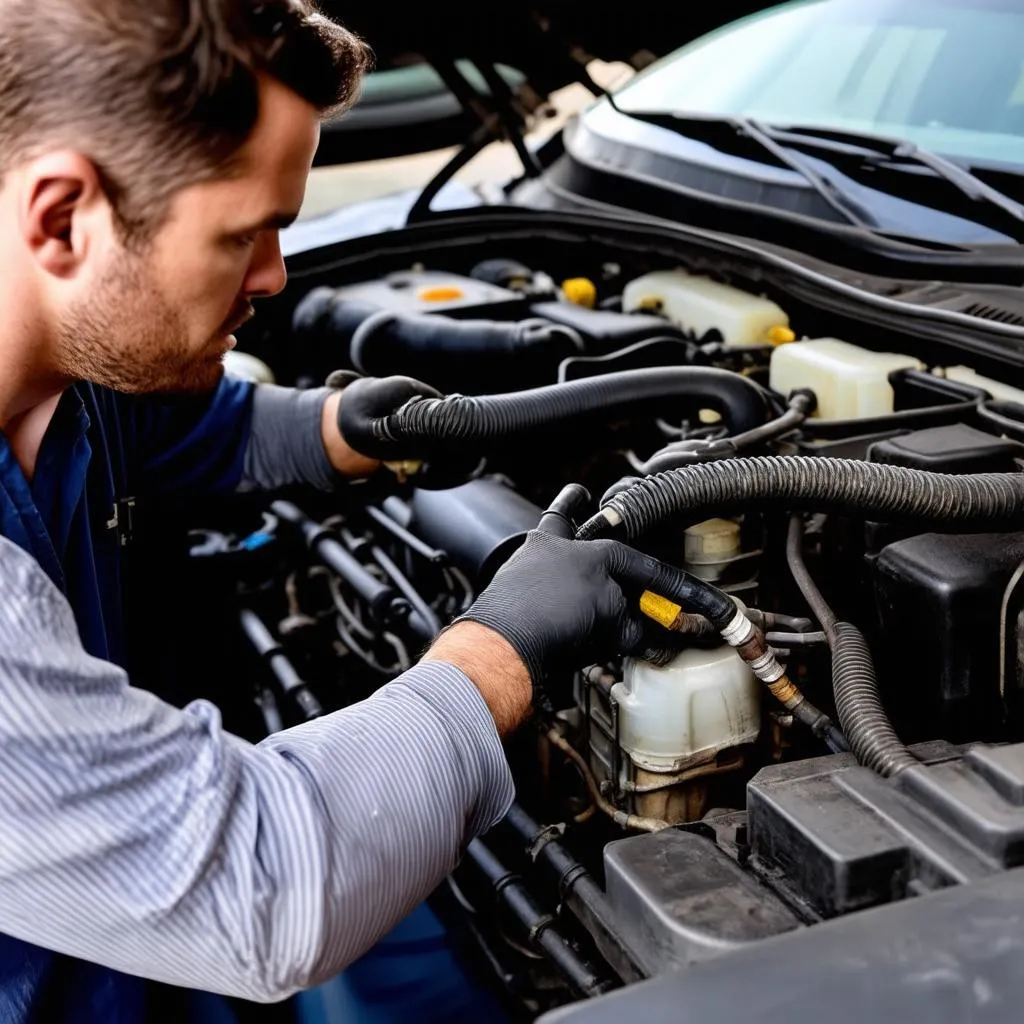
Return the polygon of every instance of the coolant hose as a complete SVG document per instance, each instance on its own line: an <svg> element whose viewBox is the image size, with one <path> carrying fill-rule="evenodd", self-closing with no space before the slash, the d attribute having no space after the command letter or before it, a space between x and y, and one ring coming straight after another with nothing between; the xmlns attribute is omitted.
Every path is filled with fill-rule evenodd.
<svg viewBox="0 0 1024 1024"><path fill-rule="evenodd" d="M373 314L359 325L352 337L348 355L353 365L366 376L381 376L398 373L420 379L445 392L487 393L493 385L507 391L513 383L527 385L551 379L560 360L583 351L583 341L575 329L536 317L512 322L489 320L459 320L437 315L400 314L387 311Z"/></svg>
<svg viewBox="0 0 1024 1024"><path fill-rule="evenodd" d="M673 517L696 520L745 512L753 505L790 511L828 511L891 522L926 522L935 527L960 532L973 532L1020 527L1024 521L1024 474L1010 473L951 475L850 460L800 456L771 456L719 461L668 471L641 480L610 498L602 510L582 525L576 536L581 540L609 534L632 541Z"/></svg>
<svg viewBox="0 0 1024 1024"><path fill-rule="evenodd" d="M854 625L846 622L836 622L831 634L834 699L840 726L858 762L888 777L919 763L899 739L883 708L879 694L871 652L864 637Z"/></svg>
<svg viewBox="0 0 1024 1024"><path fill-rule="evenodd" d="M749 431L766 421L768 407L763 389L744 376L715 368L680 367L632 370L511 393L488 396L449 395L443 398L413 397L394 413L383 417L346 416L346 406L342 401L339 423L343 434L353 447L369 457L388 459L414 459L516 439L556 427L608 420L639 408L652 416L652 406L684 401L720 412L731 432Z"/></svg>
<svg viewBox="0 0 1024 1024"><path fill-rule="evenodd" d="M339 298L334 288L322 287L311 290L296 308L293 318L293 335L321 350L347 350L350 363L366 376L383 376L397 374L414 377L447 392L487 393L494 386L503 391L534 385L552 379L561 360L584 352L584 341L573 327L537 316L515 321L488 319L460 320L441 314L384 309L367 301Z"/></svg>
<svg viewBox="0 0 1024 1024"><path fill-rule="evenodd" d="M735 457L746 450L784 436L801 426L814 411L817 403L815 394L807 389L801 389L791 394L786 411L776 418L743 433L703 443L692 441L676 442L666 446L637 468L640 476L647 476L668 470L715 460ZM614 489L606 493L608 498L623 489L639 477L634 477L615 485Z"/></svg>

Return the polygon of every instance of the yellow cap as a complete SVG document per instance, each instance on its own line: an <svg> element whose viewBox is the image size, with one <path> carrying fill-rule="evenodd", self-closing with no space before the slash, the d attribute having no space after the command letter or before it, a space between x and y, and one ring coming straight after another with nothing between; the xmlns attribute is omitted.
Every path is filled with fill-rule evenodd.
<svg viewBox="0 0 1024 1024"><path fill-rule="evenodd" d="M644 591L640 600L640 609L642 613L666 628L670 628L682 610L680 606L662 596L650 591Z"/></svg>
<svg viewBox="0 0 1024 1024"><path fill-rule="evenodd" d="M661 310L663 306L663 300L661 296L655 295L648 295L640 297L636 304L636 308L642 310L647 310L656 312Z"/></svg>
<svg viewBox="0 0 1024 1024"><path fill-rule="evenodd" d="M772 327L767 331L766 336L767 341L773 345L780 345L790 343L796 341L796 334L792 329L785 325L780 324Z"/></svg>
<svg viewBox="0 0 1024 1024"><path fill-rule="evenodd" d="M562 290L566 298L571 302L586 308L592 309L596 307L597 293L596 286L590 279L579 277L568 279L562 282Z"/></svg>
<svg viewBox="0 0 1024 1024"><path fill-rule="evenodd" d="M421 301L428 302L441 302L458 300L464 297L464 293L462 289L456 286L435 286L423 288L418 292L418 297Z"/></svg>

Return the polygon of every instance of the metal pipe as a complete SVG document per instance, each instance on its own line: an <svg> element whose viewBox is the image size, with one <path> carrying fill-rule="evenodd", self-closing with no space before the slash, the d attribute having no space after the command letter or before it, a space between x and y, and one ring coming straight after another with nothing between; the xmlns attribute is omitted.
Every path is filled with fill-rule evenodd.
<svg viewBox="0 0 1024 1024"><path fill-rule="evenodd" d="M555 879L560 902L571 910L594 939L601 954L624 980L635 981L643 978L645 973L620 942L621 926L605 894L583 864L574 857L561 841L557 829L540 826L519 804L513 803L503 821L525 845L528 856L547 870Z"/></svg>
<svg viewBox="0 0 1024 1024"><path fill-rule="evenodd" d="M568 757L580 771L594 804L617 824L624 828L648 832L656 832L670 827L669 821L630 814L616 808L605 799L589 767L581 756L556 729L552 728L546 734L548 740Z"/></svg>
<svg viewBox="0 0 1024 1024"><path fill-rule="evenodd" d="M301 533L309 549L326 565L346 582L370 607L376 619L386 622L391 621L407 608L405 601L398 596L393 589L376 578L336 539L320 524L314 521L292 503L279 500L272 503L271 512L279 519L290 524Z"/></svg>
<svg viewBox="0 0 1024 1024"><path fill-rule="evenodd" d="M467 848L466 857L481 873L494 891L496 896L508 909L525 930L529 944L544 956L583 997L596 997L615 987L615 983L577 953L558 929L554 917L544 912L537 904L521 878L504 866L491 849L479 839L474 839Z"/></svg>
<svg viewBox="0 0 1024 1024"><path fill-rule="evenodd" d="M301 678L279 643L256 613L246 607L239 610L239 620L244 634L256 651L269 667L285 696L294 702L308 721L323 715L323 709L307 683Z"/></svg>
<svg viewBox="0 0 1024 1024"><path fill-rule="evenodd" d="M366 506L365 511L371 519L410 549L433 564L443 567L449 565L449 558L446 552L430 546L395 520L384 511L373 506Z"/></svg>

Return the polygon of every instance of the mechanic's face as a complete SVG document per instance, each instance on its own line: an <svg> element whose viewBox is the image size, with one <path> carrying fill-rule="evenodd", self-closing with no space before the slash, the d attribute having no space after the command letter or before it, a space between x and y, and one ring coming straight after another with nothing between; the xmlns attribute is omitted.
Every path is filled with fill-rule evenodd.
<svg viewBox="0 0 1024 1024"><path fill-rule="evenodd" d="M313 107L272 79L261 81L260 118L243 150L240 168L231 178L187 186L173 198L168 219L140 253L113 242L100 248L103 260L88 289L68 303L60 320L60 362L67 375L128 392L189 391L214 387L222 373L222 358L234 344L233 334L252 314L251 299L279 293L287 279L279 245L279 230L296 218L319 135L319 115Z"/></svg>

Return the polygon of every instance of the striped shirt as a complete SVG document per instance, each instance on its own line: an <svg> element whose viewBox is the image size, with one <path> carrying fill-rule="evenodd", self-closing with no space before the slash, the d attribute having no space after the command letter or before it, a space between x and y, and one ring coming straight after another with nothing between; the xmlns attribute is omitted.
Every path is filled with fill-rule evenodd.
<svg viewBox="0 0 1024 1024"><path fill-rule="evenodd" d="M8 540L0 538L0 932L130 974L255 1000L274 1000L326 979L359 955L424 898L455 865L466 842L501 818L513 798L512 781L492 719L479 691L459 670L440 662L419 665L358 705L272 736L256 746L224 732L217 708L200 700L181 711L130 685L123 670L84 652L69 603L34 559Z"/></svg>

